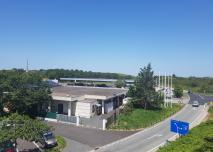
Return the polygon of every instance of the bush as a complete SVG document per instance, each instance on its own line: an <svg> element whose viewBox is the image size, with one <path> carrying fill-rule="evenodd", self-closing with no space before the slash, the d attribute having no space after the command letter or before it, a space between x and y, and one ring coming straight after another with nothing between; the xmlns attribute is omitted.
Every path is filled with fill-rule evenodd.
<svg viewBox="0 0 213 152"><path fill-rule="evenodd" d="M177 98L181 98L183 95L183 89L179 87L176 87L174 90L174 96Z"/></svg>
<svg viewBox="0 0 213 152"><path fill-rule="evenodd" d="M128 103L127 103L121 111L122 114L127 115L133 111L133 105L131 101Z"/></svg>

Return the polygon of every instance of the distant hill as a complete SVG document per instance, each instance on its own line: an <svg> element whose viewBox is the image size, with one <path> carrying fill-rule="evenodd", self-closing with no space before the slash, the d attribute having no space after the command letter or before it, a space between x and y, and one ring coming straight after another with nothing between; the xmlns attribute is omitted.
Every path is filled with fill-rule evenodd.
<svg viewBox="0 0 213 152"><path fill-rule="evenodd" d="M46 70L43 69L39 70L34 70L28 71L32 73L37 73L41 75L43 78L52 79L58 79L63 77L64 78L97 78L114 79L134 79L134 76L130 75L128 75L117 73L99 72L86 71L80 70L75 69L77 70L70 69L72 70L60 69L48 69ZM11 70L0 70L0 72L13 72L22 73L26 71L22 69L15 69L15 68Z"/></svg>

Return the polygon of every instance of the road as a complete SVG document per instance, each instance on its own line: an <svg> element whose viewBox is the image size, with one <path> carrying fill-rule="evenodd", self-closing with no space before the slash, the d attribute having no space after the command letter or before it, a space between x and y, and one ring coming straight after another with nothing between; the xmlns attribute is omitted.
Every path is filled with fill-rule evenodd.
<svg viewBox="0 0 213 152"><path fill-rule="evenodd" d="M176 135L175 133L171 133L170 130L170 119L168 119L152 127L144 130L126 138L116 142L110 144L100 148L100 149L96 150L96 152L146 152L150 152L155 151L158 147L166 142L166 140L170 139ZM203 105L207 99L210 101L210 98L207 97L194 94L190 94L190 99L189 104L188 104L178 113L171 118L174 119L188 122L190 123L190 127L192 127L192 124L199 123L202 119L203 116L207 113ZM195 99L196 100L202 105L197 108L193 108L191 105Z"/></svg>
<svg viewBox="0 0 213 152"><path fill-rule="evenodd" d="M213 101L213 96L203 96L202 94L202 96L198 94L188 94L190 95L190 99L192 100L189 101L189 105L190 104L194 103L192 102L196 100L198 101L200 105L203 105L208 102Z"/></svg>

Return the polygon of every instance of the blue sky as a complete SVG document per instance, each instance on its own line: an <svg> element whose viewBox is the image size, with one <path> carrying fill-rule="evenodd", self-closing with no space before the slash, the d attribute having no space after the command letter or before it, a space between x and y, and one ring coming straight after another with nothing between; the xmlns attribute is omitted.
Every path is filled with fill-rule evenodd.
<svg viewBox="0 0 213 152"><path fill-rule="evenodd" d="M25 68L27 58L31 69L52 68L78 69L105 72L116 72L136 75L140 68L151 62L156 73L161 72L174 73L180 76L213 76L213 0L207 0L134 0L43 0L2 0L0 3L0 69L21 68Z"/></svg>

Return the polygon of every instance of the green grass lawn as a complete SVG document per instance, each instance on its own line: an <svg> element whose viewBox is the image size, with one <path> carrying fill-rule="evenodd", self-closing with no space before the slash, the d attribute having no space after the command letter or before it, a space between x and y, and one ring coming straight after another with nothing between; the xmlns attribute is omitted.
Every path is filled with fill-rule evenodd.
<svg viewBox="0 0 213 152"><path fill-rule="evenodd" d="M182 105L174 104L173 103L173 108L168 107L168 108L161 107L163 108L159 110L146 110L139 108L134 108L133 111L128 114L120 114L115 124L110 125L109 128L109 129L128 130L145 128L157 123L172 115L178 111L182 108Z"/></svg>
<svg viewBox="0 0 213 152"><path fill-rule="evenodd" d="M203 123L200 125L194 128L190 131L189 135L182 137L179 139L175 141L160 149L158 152L213 152L213 116L213 108L212 106L209 110L209 114L208 118L209 118L207 122Z"/></svg>

